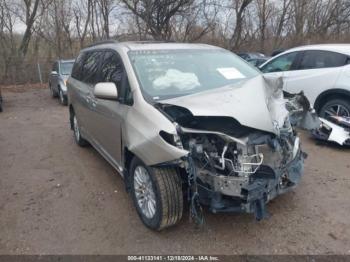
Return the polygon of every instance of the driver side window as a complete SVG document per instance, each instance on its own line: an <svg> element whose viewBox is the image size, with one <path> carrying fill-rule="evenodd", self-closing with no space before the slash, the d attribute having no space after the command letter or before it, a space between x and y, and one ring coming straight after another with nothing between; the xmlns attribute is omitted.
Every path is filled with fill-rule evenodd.
<svg viewBox="0 0 350 262"><path fill-rule="evenodd" d="M289 53L281 56L273 60L269 63L264 66L261 70L263 73L280 72L287 71L291 70L293 64L296 58L297 54L297 52L292 52L294 53Z"/></svg>
<svg viewBox="0 0 350 262"><path fill-rule="evenodd" d="M120 97L120 102L127 104L130 104L132 99L131 94L130 88L126 72L121 58L116 52L112 51L104 51L103 58L101 64L101 70L99 82L112 82L116 84L118 91L118 97Z"/></svg>

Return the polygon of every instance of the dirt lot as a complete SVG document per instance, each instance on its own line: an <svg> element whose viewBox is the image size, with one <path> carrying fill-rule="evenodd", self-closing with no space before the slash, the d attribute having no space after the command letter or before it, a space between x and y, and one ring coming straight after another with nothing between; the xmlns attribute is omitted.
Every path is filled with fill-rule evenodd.
<svg viewBox="0 0 350 262"><path fill-rule="evenodd" d="M350 150L332 146L317 145L306 133L302 133L303 148L310 155L306 162L305 175L299 187L293 191L276 199L268 205L271 218L257 223L251 215L225 214L214 215L206 212L206 225L201 229L196 229L188 220L187 213L177 227L158 233L146 229L139 220L130 198L125 191L122 179L102 157L92 148L80 148L74 144L72 133L69 129L67 107L60 106L57 101L50 98L48 89L30 89L25 91L20 88L13 92L4 89L4 113L0 113L0 254L181 254L334 254L350 254Z"/></svg>

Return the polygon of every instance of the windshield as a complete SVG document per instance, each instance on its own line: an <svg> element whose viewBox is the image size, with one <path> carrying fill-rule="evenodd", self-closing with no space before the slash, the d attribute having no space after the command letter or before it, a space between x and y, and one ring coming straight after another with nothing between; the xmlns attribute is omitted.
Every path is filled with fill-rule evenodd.
<svg viewBox="0 0 350 262"><path fill-rule="evenodd" d="M225 86L225 85L234 84L247 79L257 76L259 72L240 58L228 51L219 49L211 50L197 50L193 49L189 50L180 50L149 50L129 51L128 54L135 71L143 93L155 100L165 99L192 94Z"/></svg>
<svg viewBox="0 0 350 262"><path fill-rule="evenodd" d="M70 75L71 73L74 62L63 62L65 63L61 63L60 66L60 73L63 75Z"/></svg>

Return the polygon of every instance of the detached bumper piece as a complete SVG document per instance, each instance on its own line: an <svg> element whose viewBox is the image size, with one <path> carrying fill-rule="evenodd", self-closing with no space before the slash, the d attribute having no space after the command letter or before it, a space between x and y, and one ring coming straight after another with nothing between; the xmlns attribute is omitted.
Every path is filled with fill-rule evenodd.
<svg viewBox="0 0 350 262"><path fill-rule="evenodd" d="M340 145L350 146L350 118L348 117L340 117L336 116L338 117L332 117L332 122L322 118L320 118L321 122L321 124L319 128L312 131L311 133L314 138L319 140L326 141L334 142Z"/></svg>
<svg viewBox="0 0 350 262"><path fill-rule="evenodd" d="M244 188L242 188L243 202L247 203L246 205L248 209L247 211L250 213L254 213L255 215L256 220L260 221L261 220L268 217L268 215L266 209L267 197L268 193L267 191L268 185L267 181L261 180L257 180L252 184L251 184Z"/></svg>
<svg viewBox="0 0 350 262"><path fill-rule="evenodd" d="M299 152L295 159L282 169L277 171L275 171L268 166L262 165L255 174L251 175L249 184L241 187L241 197L234 197L225 195L219 192L215 192L209 189L205 186L198 183L198 191L201 204L209 206L209 210L214 213L227 212L249 213L255 215L255 217L258 221L269 217L266 206L267 203L278 195L288 192L298 184L301 178L303 171L303 161L305 156L303 152Z"/></svg>
<svg viewBox="0 0 350 262"><path fill-rule="evenodd" d="M345 128L346 128L350 129L350 117L333 116L332 116L331 118L339 125Z"/></svg>

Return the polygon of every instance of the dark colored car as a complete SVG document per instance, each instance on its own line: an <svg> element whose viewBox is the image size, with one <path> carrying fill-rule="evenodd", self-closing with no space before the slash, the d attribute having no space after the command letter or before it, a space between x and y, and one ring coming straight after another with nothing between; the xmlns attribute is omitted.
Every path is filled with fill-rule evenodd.
<svg viewBox="0 0 350 262"><path fill-rule="evenodd" d="M57 60L53 65L53 67L49 77L49 86L52 97L59 97L60 103L63 105L67 105L67 91L66 82L71 73L74 62L74 60Z"/></svg>
<svg viewBox="0 0 350 262"><path fill-rule="evenodd" d="M286 51L288 50L286 49L278 49L274 50L271 54L271 57L273 57L280 54L281 53L285 52Z"/></svg>
<svg viewBox="0 0 350 262"><path fill-rule="evenodd" d="M256 58L248 59L247 62L248 62L256 67L258 67L267 61L270 57L264 57L262 58Z"/></svg>
<svg viewBox="0 0 350 262"><path fill-rule="evenodd" d="M242 53L238 53L236 54L245 60L247 60L247 61L251 59L257 59L267 57L264 54L256 52L240 52Z"/></svg>

